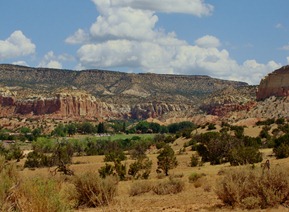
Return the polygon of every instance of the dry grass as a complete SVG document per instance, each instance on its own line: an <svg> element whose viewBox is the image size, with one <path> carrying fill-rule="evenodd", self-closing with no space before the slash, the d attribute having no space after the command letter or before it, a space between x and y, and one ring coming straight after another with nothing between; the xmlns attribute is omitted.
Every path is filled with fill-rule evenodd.
<svg viewBox="0 0 289 212"><path fill-rule="evenodd" d="M215 192L217 183L226 175L218 175L221 169L225 173L231 168L229 164L212 166L207 163L200 167L189 167L190 157L193 152L191 151L186 154L176 156L179 163L178 167L169 171L171 176L184 176L178 180L183 181L185 189L178 193L169 195L157 195L151 190L151 186L163 182L170 181L166 176L162 179L158 179L155 171L157 167L157 154L148 154L149 159L153 161L152 171L149 180L139 181L120 181L117 186L118 191L109 205L95 208L91 208L86 207L77 209L77 211L143 211L147 212L162 211L233 211L231 207L226 207ZM70 165L70 167L78 177L89 170L97 173L98 169L105 164L103 161L103 156L90 156L88 157L83 156L79 157L74 157L72 161L80 163ZM58 179L57 182L61 181L61 191L57 190L61 199L66 199L67 204L71 208L75 207L78 203L74 184L69 181L59 174L57 174ZM22 180L30 178L39 177L45 179L49 179L49 171L46 167L32 171L28 169L19 172ZM283 168L289 169L289 159L276 160L270 156L272 149L262 151L270 161L272 169L278 164ZM192 173L203 174L207 175L197 180L197 186L193 183L189 183L189 177ZM278 206L277 211L284 210L284 206ZM247 199L248 204L254 205L254 201ZM133 160L127 160L126 163L128 167ZM260 169L260 164L256 164L255 167ZM234 208L234 212L242 209ZM270 209L271 212L276 209ZM239 169L239 166L234 169Z"/></svg>
<svg viewBox="0 0 289 212"><path fill-rule="evenodd" d="M76 197L77 201L77 206L94 207L102 206L107 205L111 202L116 194L118 180L114 177L107 177L103 179L99 177L98 173L92 172L88 172L78 176L74 179L74 183L76 192L77 193L72 196Z"/></svg>
<svg viewBox="0 0 289 212"><path fill-rule="evenodd" d="M18 174L16 171L15 166L8 164L5 162L5 158L2 156L0 156L0 210L3 211L10 211L17 207L17 200L15 196L15 191L17 188L19 184L19 179Z"/></svg>
<svg viewBox="0 0 289 212"><path fill-rule="evenodd" d="M146 180L140 180L133 182L133 183L130 188L129 193L130 196L135 196L150 192L151 191L153 190L154 184L152 181Z"/></svg>
<svg viewBox="0 0 289 212"><path fill-rule="evenodd" d="M174 178L170 178L162 181L158 182L153 186L152 190L153 190L155 194L159 195L176 194L181 192L184 190L185 184L182 180Z"/></svg>
<svg viewBox="0 0 289 212"><path fill-rule="evenodd" d="M170 171L170 175L173 177L181 177L185 187L180 193L169 195L158 195L151 191L139 195L131 196L130 192L132 185L138 181L121 181L118 185L118 191L113 201L107 206L91 209L91 211L133 211L137 210L142 211L147 211L174 210L189 211L206 207L212 207L220 202L214 192L204 192L204 188L195 188L193 184L188 183L188 177L192 172L201 173L206 173L207 176L214 176L211 178L206 179L206 184L213 188L215 183L215 178L221 166L210 166L207 164L201 167L190 167L189 164L191 152L190 154L184 155L177 155L177 159L179 163L178 167ZM72 164L70 167L74 172L78 176L90 170L96 172L100 167L104 165L103 156L90 156L88 157L82 156L73 158L73 161L79 161L79 164ZM154 185L163 182L169 181L166 176L164 179L157 179L157 174L155 171L157 167L157 154L151 154L147 156L153 161L152 172L148 181L146 181ZM19 173L26 178L38 176L47 179L49 176L49 170L46 168L42 168L33 170L25 169ZM64 184L61 186L66 188L64 192L62 188L61 193L66 193L63 195L68 195L73 198L68 198L73 208L77 203L73 197L75 186L68 182L63 180ZM90 208L81 208L80 211L90 211ZM125 162L127 166L134 161L128 160ZM60 177L58 173L56 177Z"/></svg>
<svg viewBox="0 0 289 212"><path fill-rule="evenodd" d="M218 183L216 192L219 198L227 205L235 207L239 207L247 209L270 208L280 205L289 203L289 173L287 169L284 169L279 166L275 166L275 167L271 169L264 172L260 169L253 169L245 168L230 170L224 174L224 178Z"/></svg>
<svg viewBox="0 0 289 212"><path fill-rule="evenodd" d="M70 207L61 196L60 193L62 186L63 182L55 179L48 179L36 177L34 178L26 179L20 184L19 188L16 192L17 200L17 204L18 210L23 211L34 211L38 212L45 211L68 211L71 209Z"/></svg>

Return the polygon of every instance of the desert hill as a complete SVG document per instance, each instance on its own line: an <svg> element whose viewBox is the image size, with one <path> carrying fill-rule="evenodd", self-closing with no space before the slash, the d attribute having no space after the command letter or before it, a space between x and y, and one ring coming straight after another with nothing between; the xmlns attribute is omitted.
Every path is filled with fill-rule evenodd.
<svg viewBox="0 0 289 212"><path fill-rule="evenodd" d="M78 71L42 68L33 68L21 66L9 65L0 65L0 83L5 86L19 86L23 88L27 88L44 92L48 90L53 91L60 88L72 88L85 91L98 98L108 101L119 100L123 103L136 103L152 101L158 101L175 102L179 100L183 102L192 102L194 99L202 97L215 91L220 90L229 86L237 87L246 86L248 83L216 79L208 76L199 75L195 76L174 75L143 73L138 74L99 70L88 70Z"/></svg>
<svg viewBox="0 0 289 212"><path fill-rule="evenodd" d="M289 66L282 67L270 74L262 80L259 86L250 86L246 83L212 78L208 76L198 75L187 76L183 75L178 75L143 73L138 74L101 70L89 70L77 71L42 68L35 68L5 64L1 64L0 69L0 117L5 118L25 117L41 119L78 120L100 120L123 119L146 119L163 121L170 120L191 120L196 122L225 121L232 123L246 123L246 119L253 123L258 120L269 118L287 117L288 111L289 70Z"/></svg>
<svg viewBox="0 0 289 212"><path fill-rule="evenodd" d="M145 74L137 74L98 70L86 70L82 71L62 70L42 68L34 68L22 66L4 64L0 66L0 98L1 116L39 116L43 115L60 118L66 118L109 119L139 119L169 117L189 117L204 112L199 109L204 100L214 93L230 88L235 91L235 95L248 87L247 83L217 79L205 76L164 75L147 73ZM243 92L245 101L252 98L250 92Z"/></svg>

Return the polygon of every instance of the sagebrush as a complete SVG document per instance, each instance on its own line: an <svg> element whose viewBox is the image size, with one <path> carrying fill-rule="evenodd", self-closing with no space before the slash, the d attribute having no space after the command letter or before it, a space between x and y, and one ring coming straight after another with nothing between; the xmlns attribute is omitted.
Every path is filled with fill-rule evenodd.
<svg viewBox="0 0 289 212"><path fill-rule="evenodd" d="M283 204L288 204L289 196L289 171L278 166L277 166L263 173L261 169L251 169L247 168L237 169L233 169L224 173L224 176L217 185L216 193L221 200L227 205L249 209L263 208L269 208Z"/></svg>
<svg viewBox="0 0 289 212"><path fill-rule="evenodd" d="M114 177L109 176L103 179L99 177L98 173L90 172L88 172L76 177L74 183L76 190L76 196L78 204L76 205L81 206L92 207L103 206L107 205L112 201L116 194L117 190L117 186L118 182L116 178Z"/></svg>

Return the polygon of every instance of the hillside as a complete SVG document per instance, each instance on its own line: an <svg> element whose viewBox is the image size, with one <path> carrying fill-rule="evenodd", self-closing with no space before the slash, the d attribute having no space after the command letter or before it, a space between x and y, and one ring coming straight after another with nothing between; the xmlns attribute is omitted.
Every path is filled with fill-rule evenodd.
<svg viewBox="0 0 289 212"><path fill-rule="evenodd" d="M152 101L158 101L175 102L179 100L183 102L192 102L196 99L203 97L213 92L224 88L228 86L238 87L247 85L246 83L216 79L208 76L195 76L173 75L164 75L147 73L145 74L138 74L99 70L86 70L82 71L62 70L42 68L33 68L21 66L9 65L0 65L0 83L5 86L18 86L29 89L43 91L44 93L48 90L54 91L60 88L74 88L79 90L83 90L98 98L106 99L106 101L121 100L122 103L127 102L132 103L136 103Z"/></svg>
<svg viewBox="0 0 289 212"><path fill-rule="evenodd" d="M208 96L231 87L235 91L234 95L248 87L247 83L217 79L206 76L162 75L159 74L143 73L138 74L99 70L88 70L78 71L28 67L4 64L0 66L0 104L2 117L22 115L36 116L49 115L50 117L65 118L110 119L139 119L169 117L190 117L202 113L200 107ZM251 99L251 94L245 93L245 99Z"/></svg>

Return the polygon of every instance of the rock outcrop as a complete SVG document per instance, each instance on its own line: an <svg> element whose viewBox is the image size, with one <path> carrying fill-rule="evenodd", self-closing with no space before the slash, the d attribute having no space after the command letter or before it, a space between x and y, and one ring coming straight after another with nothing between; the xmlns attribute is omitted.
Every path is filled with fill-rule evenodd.
<svg viewBox="0 0 289 212"><path fill-rule="evenodd" d="M178 112L185 111L193 113L195 108L190 105L182 104L171 104L159 102L143 103L134 105L124 104L112 104L103 102L89 94L78 92L72 93L59 93L52 97L41 97L25 99L18 99L17 96L10 96L0 95L0 116L3 117L24 116L28 117L35 116L33 117L45 116L46 118L67 119L73 119L75 120L84 118L88 120L122 119L139 119L156 118L161 117L165 114L167 115L173 112Z"/></svg>
<svg viewBox="0 0 289 212"><path fill-rule="evenodd" d="M0 108L1 110L0 115L3 117L7 116L20 115L27 116L32 115L37 116L46 115L50 115L56 117L79 117L84 116L93 117L99 114L99 107L100 103L93 97L89 95L85 94L56 94L58 95L49 98L41 97L31 99L18 99L17 96L8 96L0 95Z"/></svg>
<svg viewBox="0 0 289 212"><path fill-rule="evenodd" d="M253 102L248 102L244 104L234 103L221 104L217 105L212 105L205 110L209 113L208 114L214 115L220 117L224 117L231 112L247 111L247 112L251 110L251 109L257 105L256 102L252 101Z"/></svg>
<svg viewBox="0 0 289 212"><path fill-rule="evenodd" d="M267 98L272 96L281 97L289 96L289 65L281 68L269 74L264 78L262 79L258 88L257 95L257 100L263 100Z"/></svg>
<svg viewBox="0 0 289 212"><path fill-rule="evenodd" d="M208 98L204 100L203 105L202 103L201 109L207 113L208 114L217 116L221 117L225 117L232 112L247 111L248 111L256 105L255 99L256 87L254 86L249 86L237 89L231 86L228 87L220 91L218 91L208 96Z"/></svg>
<svg viewBox="0 0 289 212"><path fill-rule="evenodd" d="M91 119L95 120L104 119L135 119L183 117L190 117L196 114L204 113L198 108L203 100L210 94L228 87L239 88L248 86L246 83L212 78L208 76L163 75L150 73L140 74L127 73L99 70L87 70L81 71L63 70L43 68L35 68L12 65L0 65L0 117L7 117L30 116L63 119Z"/></svg>

